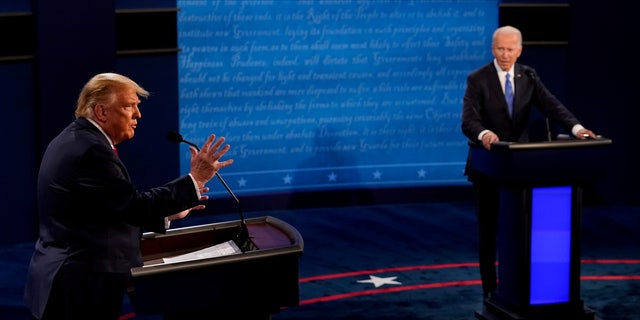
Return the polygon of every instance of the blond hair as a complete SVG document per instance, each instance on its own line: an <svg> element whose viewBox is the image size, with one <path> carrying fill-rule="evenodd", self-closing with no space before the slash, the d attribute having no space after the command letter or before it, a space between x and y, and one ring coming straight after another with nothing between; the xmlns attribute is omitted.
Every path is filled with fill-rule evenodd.
<svg viewBox="0 0 640 320"><path fill-rule="evenodd" d="M128 77L115 73L102 73L94 76L85 84L78 98L75 114L76 118L84 117L85 118L92 118L93 112L93 107L97 104L107 104L113 101L116 93L120 90L127 88L131 88L135 90L138 95L145 98L149 96L149 92L144 89Z"/></svg>

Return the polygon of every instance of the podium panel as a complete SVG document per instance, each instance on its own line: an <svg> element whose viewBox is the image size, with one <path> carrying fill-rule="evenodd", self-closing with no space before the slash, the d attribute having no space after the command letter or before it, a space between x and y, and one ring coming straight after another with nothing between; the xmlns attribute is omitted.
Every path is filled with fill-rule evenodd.
<svg viewBox="0 0 640 320"><path fill-rule="evenodd" d="M527 143L497 142L492 145L491 150L487 150L476 144L471 144L471 169L495 178L501 181L504 185L517 184L529 186L591 183L603 175L608 152L606 147L612 143L611 139L601 138L590 140L559 140Z"/></svg>
<svg viewBox="0 0 640 320"><path fill-rule="evenodd" d="M600 177L605 171L606 146L611 144L611 140L605 138L592 140L570 140L533 143L495 143L489 151L478 145L471 145L471 169L496 179L500 186L500 207L498 227L498 290L492 298L484 302L484 309L476 313L476 318L489 320L540 319L567 319L586 320L597 319L594 312L585 307L580 297L580 229L582 206L582 187Z"/></svg>
<svg viewBox="0 0 640 320"><path fill-rule="evenodd" d="M280 220L269 216L257 218L247 219L246 224L254 247L249 251L216 257L173 263L164 263L162 258L168 258L195 251L234 239L239 231L239 221L234 221L168 230L166 234L149 233L144 235L141 244L144 266L132 269L132 285L129 293L134 310L138 314L162 315L167 319L211 318L268 319L271 314L279 313L280 308L299 305L299 276L298 261L303 252L303 239L295 228Z"/></svg>
<svg viewBox="0 0 640 320"><path fill-rule="evenodd" d="M560 186L558 187L542 187L532 189L531 197L532 201L531 210L530 279L529 283L530 293L529 304L534 305L540 305L556 303L570 303L570 286L571 263L572 225L572 218L575 214L572 209L576 190L569 186Z"/></svg>

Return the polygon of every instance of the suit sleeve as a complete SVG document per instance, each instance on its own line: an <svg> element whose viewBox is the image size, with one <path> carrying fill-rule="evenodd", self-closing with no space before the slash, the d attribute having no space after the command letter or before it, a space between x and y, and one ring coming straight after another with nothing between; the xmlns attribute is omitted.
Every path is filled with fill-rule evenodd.
<svg viewBox="0 0 640 320"><path fill-rule="evenodd" d="M129 224L160 231L164 231L164 218L197 205L199 201L197 191L190 177L186 175L160 186L142 192L137 190L129 179L125 169L119 159L115 157L111 151L103 148L95 148L86 154L77 171L78 179L78 191L69 193L77 197L74 202L79 206L91 209L91 214L80 218L102 223L116 223L124 221Z"/></svg>
<svg viewBox="0 0 640 320"><path fill-rule="evenodd" d="M464 135L470 140L476 142L478 141L477 137L485 128L482 123L481 109L480 102L480 98L482 95L482 87L475 81L473 81L473 77L470 75L467 79L466 90L463 98L462 117L462 123L461 128Z"/></svg>
<svg viewBox="0 0 640 320"><path fill-rule="evenodd" d="M151 189L145 192L139 192L137 203L142 206L136 210L143 213L148 213L144 216L139 216L142 220L138 222L134 221L131 223L140 225L148 231L152 231L162 233L166 232L165 217L179 212L195 206L199 204L199 199L197 191L190 176L186 175L168 183L161 187ZM134 218L138 215L132 215Z"/></svg>

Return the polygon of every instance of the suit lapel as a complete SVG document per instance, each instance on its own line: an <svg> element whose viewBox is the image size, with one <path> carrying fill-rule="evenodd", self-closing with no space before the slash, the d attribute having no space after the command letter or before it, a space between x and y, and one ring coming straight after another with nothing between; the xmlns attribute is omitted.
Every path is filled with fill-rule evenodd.
<svg viewBox="0 0 640 320"><path fill-rule="evenodd" d="M515 118L520 110L520 105L518 102L522 100L521 98L524 91L522 87L522 80L523 76L521 68L518 64L514 64L514 72L513 83L514 87L513 110L513 117Z"/></svg>

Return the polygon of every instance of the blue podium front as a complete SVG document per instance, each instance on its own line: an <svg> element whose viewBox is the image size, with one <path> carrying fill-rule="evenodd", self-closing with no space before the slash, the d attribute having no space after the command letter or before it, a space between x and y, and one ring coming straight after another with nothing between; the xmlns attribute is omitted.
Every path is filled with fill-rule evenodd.
<svg viewBox="0 0 640 320"><path fill-rule="evenodd" d="M583 188L604 174L604 158L611 140L603 138L592 140L569 140L529 143L495 143L490 151L472 144L472 169L497 179L500 185L500 207L498 233L498 289L495 295L485 301L483 310L476 312L476 318L489 320L536 319L557 319L588 320L597 319L595 312L585 307L580 297L580 234Z"/></svg>

